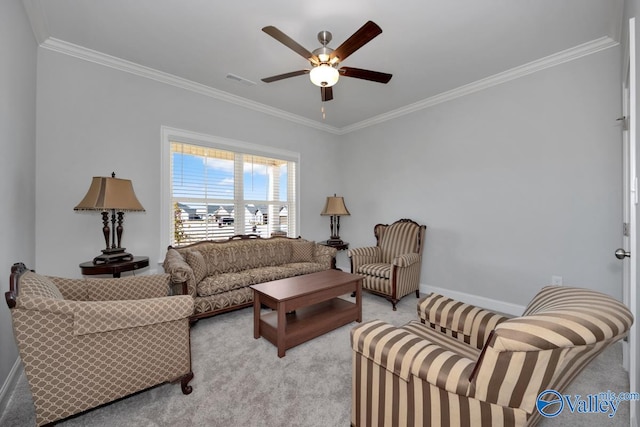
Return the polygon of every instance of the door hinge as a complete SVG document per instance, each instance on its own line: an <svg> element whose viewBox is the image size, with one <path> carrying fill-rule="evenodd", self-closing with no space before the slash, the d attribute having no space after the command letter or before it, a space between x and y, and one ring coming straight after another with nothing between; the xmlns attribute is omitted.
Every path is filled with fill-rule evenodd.
<svg viewBox="0 0 640 427"><path fill-rule="evenodd" d="M625 222L623 224L623 236L628 237L630 236L630 224Z"/></svg>

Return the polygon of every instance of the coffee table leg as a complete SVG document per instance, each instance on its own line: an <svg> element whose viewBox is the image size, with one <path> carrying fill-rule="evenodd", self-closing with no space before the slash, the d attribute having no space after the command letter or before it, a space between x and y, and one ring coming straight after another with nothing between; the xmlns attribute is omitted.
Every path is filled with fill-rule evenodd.
<svg viewBox="0 0 640 427"><path fill-rule="evenodd" d="M277 337L277 341L278 357L285 357L285 340L286 318L286 312L283 304L279 303L277 305L277 331L276 335Z"/></svg>
<svg viewBox="0 0 640 427"><path fill-rule="evenodd" d="M362 322L362 280L360 280L356 282L356 302L358 309L358 316L356 320L358 322Z"/></svg>
<svg viewBox="0 0 640 427"><path fill-rule="evenodd" d="M260 337L260 310L261 306L259 293L254 290L253 293L253 297L254 303L253 307L254 315L254 338L256 339Z"/></svg>

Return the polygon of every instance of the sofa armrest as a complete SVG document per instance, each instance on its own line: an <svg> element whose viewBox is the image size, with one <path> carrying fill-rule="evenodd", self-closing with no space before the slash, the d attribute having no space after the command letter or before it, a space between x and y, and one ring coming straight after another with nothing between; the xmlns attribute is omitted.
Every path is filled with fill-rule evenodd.
<svg viewBox="0 0 640 427"><path fill-rule="evenodd" d="M408 381L411 374L411 366L416 354L431 343L405 330L379 320L373 320L354 327L351 331L351 340L352 350L358 353L406 381Z"/></svg>
<svg viewBox="0 0 640 427"><path fill-rule="evenodd" d="M351 261L351 272L356 273L361 265L373 263L380 262L381 255L381 251L379 247L375 246L376 247L363 247L351 249L347 250L347 254Z"/></svg>
<svg viewBox="0 0 640 427"><path fill-rule="evenodd" d="M500 314L449 298L435 293L431 293L418 301L417 310L422 323L428 324L477 348L482 349L492 330L500 323L510 318Z"/></svg>
<svg viewBox="0 0 640 427"><path fill-rule="evenodd" d="M72 318L74 326L73 335L82 335L132 328L178 320L189 317L193 314L194 304L193 299L189 296L180 296L157 298L141 300L107 301L72 301L30 296L18 297L17 309L21 309L68 316Z"/></svg>
<svg viewBox="0 0 640 427"><path fill-rule="evenodd" d="M154 298L141 300L78 302L74 312L74 335L81 335L133 328L174 321L187 318L193 314L194 302L190 296L174 296L170 297Z"/></svg>
<svg viewBox="0 0 640 427"><path fill-rule="evenodd" d="M334 260L336 256L337 250L334 248L319 244L315 243L314 253L313 257L315 262L324 265L328 269L332 268L335 264Z"/></svg>
<svg viewBox="0 0 640 427"><path fill-rule="evenodd" d="M400 328L379 320L374 320L355 327L351 332L351 342L353 351L372 361L377 365L396 375L407 383L412 375L421 381L425 381L444 390L462 395L468 395L470 388L470 378L476 361L464 357Z"/></svg>
<svg viewBox="0 0 640 427"><path fill-rule="evenodd" d="M88 301L105 301L136 300L165 297L169 295L169 282L170 276L167 274L156 274L154 275L148 275L132 276L121 278L95 278L85 279L85 284L88 293L87 298Z"/></svg>
<svg viewBox="0 0 640 427"><path fill-rule="evenodd" d="M364 247L349 249L347 253L349 257L353 257L370 258L372 262L377 262L381 253L379 247L375 246L373 247Z"/></svg>
<svg viewBox="0 0 640 427"><path fill-rule="evenodd" d="M411 374L418 379L433 385L443 390L463 396L469 396L472 389L471 381L470 381L476 362L438 345L430 342L429 345L420 350L416 355L411 366Z"/></svg>
<svg viewBox="0 0 640 427"><path fill-rule="evenodd" d="M394 258L392 264L397 267L407 267L416 263L420 263L420 255L416 253L409 253L403 254L398 256Z"/></svg>
<svg viewBox="0 0 640 427"><path fill-rule="evenodd" d="M170 248L167 252L163 265L164 271L170 275L170 281L171 285L185 285L188 294L196 298L197 292L194 273L191 267L177 250Z"/></svg>
<svg viewBox="0 0 640 427"><path fill-rule="evenodd" d="M43 297L41 296L23 295L19 295L17 299L15 308L19 309L43 312L44 313L48 313L73 316L75 309L80 302L76 301Z"/></svg>

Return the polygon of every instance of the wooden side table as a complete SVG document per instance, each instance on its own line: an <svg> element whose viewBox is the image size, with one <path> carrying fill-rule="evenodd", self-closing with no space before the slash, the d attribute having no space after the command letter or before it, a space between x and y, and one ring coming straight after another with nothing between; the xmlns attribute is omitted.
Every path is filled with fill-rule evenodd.
<svg viewBox="0 0 640 427"><path fill-rule="evenodd" d="M330 243L327 241L321 241L317 243L325 246L332 247L338 250L339 251L343 250L347 250L349 246L349 243L347 242L343 242L340 244L334 244Z"/></svg>
<svg viewBox="0 0 640 427"><path fill-rule="evenodd" d="M138 270L149 266L149 258L145 256L134 256L132 260L109 263L95 264L91 261L81 263L79 266L83 275L97 275L110 274L115 278L120 278L122 272Z"/></svg>

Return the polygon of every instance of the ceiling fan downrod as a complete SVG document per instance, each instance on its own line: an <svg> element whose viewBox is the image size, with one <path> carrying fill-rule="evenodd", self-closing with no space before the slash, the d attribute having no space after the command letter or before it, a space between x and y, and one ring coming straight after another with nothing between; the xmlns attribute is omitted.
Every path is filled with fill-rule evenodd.
<svg viewBox="0 0 640 427"><path fill-rule="evenodd" d="M322 47L315 49L312 53L320 60L320 64L311 64L317 66L317 65L326 64L333 65L340 60L336 57L330 60L330 55L335 51L326 45L332 40L332 36L331 32L324 30L326 31L320 31L317 36L318 41L322 44Z"/></svg>

